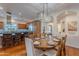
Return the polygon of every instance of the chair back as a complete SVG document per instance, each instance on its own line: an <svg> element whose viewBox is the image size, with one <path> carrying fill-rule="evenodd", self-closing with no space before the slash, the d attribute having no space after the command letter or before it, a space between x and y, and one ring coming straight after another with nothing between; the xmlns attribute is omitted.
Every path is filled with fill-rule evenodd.
<svg viewBox="0 0 79 59"><path fill-rule="evenodd" d="M35 54L34 55L34 50L33 41L31 39L27 38L25 38L25 43L27 56L34 56Z"/></svg>
<svg viewBox="0 0 79 59"><path fill-rule="evenodd" d="M62 56L66 56L66 50L65 46L66 42L66 37L62 37L61 45L62 49Z"/></svg>
<svg viewBox="0 0 79 59"><path fill-rule="evenodd" d="M13 46L12 35L10 34L3 34L3 38L2 42L3 48L12 47Z"/></svg>

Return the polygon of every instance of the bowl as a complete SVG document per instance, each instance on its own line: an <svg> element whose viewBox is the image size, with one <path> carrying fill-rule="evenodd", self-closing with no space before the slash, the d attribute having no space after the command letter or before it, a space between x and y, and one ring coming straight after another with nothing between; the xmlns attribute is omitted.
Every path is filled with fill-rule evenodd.
<svg viewBox="0 0 79 59"><path fill-rule="evenodd" d="M40 45L40 42L38 41L36 41L33 43L35 46Z"/></svg>
<svg viewBox="0 0 79 59"><path fill-rule="evenodd" d="M55 42L51 41L48 41L48 45L55 45Z"/></svg>
<svg viewBox="0 0 79 59"><path fill-rule="evenodd" d="M61 41L58 39L54 38L53 41Z"/></svg>

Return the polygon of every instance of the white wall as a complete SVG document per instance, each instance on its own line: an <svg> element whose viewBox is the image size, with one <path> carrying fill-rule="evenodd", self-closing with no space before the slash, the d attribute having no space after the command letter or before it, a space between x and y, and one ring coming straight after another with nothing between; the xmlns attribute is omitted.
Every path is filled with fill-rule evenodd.
<svg viewBox="0 0 79 59"><path fill-rule="evenodd" d="M72 11L77 13L77 15L70 15L63 19L64 21L65 19L65 27L64 25L66 32L67 36L66 45L71 46L77 48L79 48L79 11L74 10ZM77 21L77 31L75 32L69 32L68 29L68 21L72 21L70 20Z"/></svg>
<svg viewBox="0 0 79 59"><path fill-rule="evenodd" d="M65 27L67 35L68 35L67 40L67 45L77 48L79 48L79 19L78 15L74 15L76 16L69 16L66 18L65 19ZM68 28L67 23L69 21L77 21L77 31L75 32L71 32L73 33L68 32Z"/></svg>

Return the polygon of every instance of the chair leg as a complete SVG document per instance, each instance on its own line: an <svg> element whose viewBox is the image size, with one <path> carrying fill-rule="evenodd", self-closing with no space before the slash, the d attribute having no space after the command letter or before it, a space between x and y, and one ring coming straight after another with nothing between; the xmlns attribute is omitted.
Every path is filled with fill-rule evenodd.
<svg viewBox="0 0 79 59"><path fill-rule="evenodd" d="M65 47L63 48L62 49L62 53L61 51L62 55L62 56L66 56L66 51Z"/></svg>

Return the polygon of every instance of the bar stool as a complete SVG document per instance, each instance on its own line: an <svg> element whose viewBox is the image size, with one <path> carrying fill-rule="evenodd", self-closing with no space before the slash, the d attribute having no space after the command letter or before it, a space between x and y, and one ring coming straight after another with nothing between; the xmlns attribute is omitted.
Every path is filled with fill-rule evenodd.
<svg viewBox="0 0 79 59"><path fill-rule="evenodd" d="M16 33L15 45L21 44L20 43L21 41L21 37L20 33Z"/></svg>
<svg viewBox="0 0 79 59"><path fill-rule="evenodd" d="M13 46L12 35L13 34L3 34L3 37L2 44L4 48L8 47L12 47Z"/></svg>

